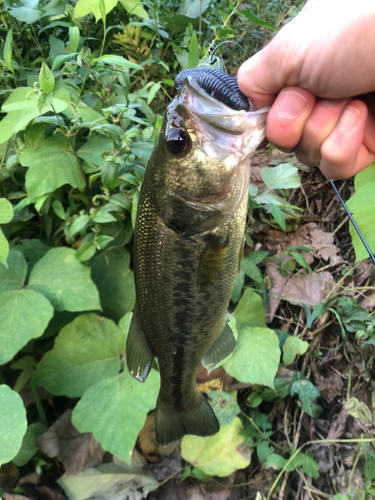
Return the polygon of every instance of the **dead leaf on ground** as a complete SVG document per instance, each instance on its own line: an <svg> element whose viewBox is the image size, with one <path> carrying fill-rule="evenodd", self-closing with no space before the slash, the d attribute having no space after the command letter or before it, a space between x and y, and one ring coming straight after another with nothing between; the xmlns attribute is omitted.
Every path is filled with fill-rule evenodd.
<svg viewBox="0 0 375 500"><path fill-rule="evenodd" d="M330 260L331 264L338 264L343 262L342 256L338 255L339 249L334 243L334 237L332 233L328 233L320 229L316 223L309 223L300 227L296 233L292 233L290 239L292 245L300 245L310 247L314 249L316 255L326 261Z"/></svg>
<svg viewBox="0 0 375 500"><path fill-rule="evenodd" d="M315 363L311 363L311 368L313 372L315 385L318 390L323 398L330 404L336 397L340 395L343 385L342 377L338 373L334 372L325 372L323 375L319 372Z"/></svg>
<svg viewBox="0 0 375 500"><path fill-rule="evenodd" d="M158 455L161 457L165 457L171 454L176 447L178 443L170 443L169 445L165 446L160 445L156 440L155 431L155 417L154 413L150 413L147 417L146 421L143 427L138 436L138 443L141 450L144 455Z"/></svg>
<svg viewBox="0 0 375 500"><path fill-rule="evenodd" d="M208 486L201 483L200 485L196 484L191 484L187 481L182 483L177 480L170 481L164 485L150 497L150 500L228 500L231 495L231 489L227 488L221 489L223 487L213 486L211 491Z"/></svg>
<svg viewBox="0 0 375 500"><path fill-rule="evenodd" d="M267 266L267 273L272 279L273 286L269 294L268 317L268 321L272 321L282 299L297 305L305 304L311 307L315 307L322 302L334 285L334 280L331 274L327 271L319 273L314 272L305 275L287 276L281 276L276 266L272 264Z"/></svg>
<svg viewBox="0 0 375 500"><path fill-rule="evenodd" d="M77 474L91 467L100 463L104 455L104 451L91 433L85 433L81 434L71 423L71 415L72 411L68 410L43 434L37 440L37 445L39 449L51 458L55 457L62 462L68 474Z"/></svg>
<svg viewBox="0 0 375 500"><path fill-rule="evenodd" d="M1 497L2 499L3 500L34 500L30 498L22 495L9 493L3 493Z"/></svg>
<svg viewBox="0 0 375 500"><path fill-rule="evenodd" d="M71 475L65 474L57 481L69 497L75 500L142 500L147 497L148 493L156 489L159 485L155 478L138 471L136 472L132 471L130 467L125 468L113 463L99 465L99 468L92 468L76 475Z"/></svg>

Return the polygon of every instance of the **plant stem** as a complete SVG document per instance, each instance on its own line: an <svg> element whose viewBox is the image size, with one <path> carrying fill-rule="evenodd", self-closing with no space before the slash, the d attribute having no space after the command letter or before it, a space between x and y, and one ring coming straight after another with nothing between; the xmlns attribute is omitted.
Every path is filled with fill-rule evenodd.
<svg viewBox="0 0 375 500"><path fill-rule="evenodd" d="M39 417L40 420L43 424L48 425L47 417L46 416L43 405L42 403L35 387L31 387L34 398L36 405Z"/></svg>

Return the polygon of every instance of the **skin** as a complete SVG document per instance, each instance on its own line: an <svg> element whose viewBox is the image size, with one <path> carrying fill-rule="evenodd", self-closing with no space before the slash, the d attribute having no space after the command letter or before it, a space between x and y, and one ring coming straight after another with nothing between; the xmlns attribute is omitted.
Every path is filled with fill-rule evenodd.
<svg viewBox="0 0 375 500"><path fill-rule="evenodd" d="M238 83L241 90L253 103L256 109L272 105L267 121L267 139L284 152L294 151L301 162L309 166L319 165L324 175L333 179L343 179L354 175L371 164L375 158L375 60L373 56L375 45L375 3L371 0L357 0L354 8L352 0L309 0L299 15L279 31L267 46L244 63L238 71Z"/></svg>

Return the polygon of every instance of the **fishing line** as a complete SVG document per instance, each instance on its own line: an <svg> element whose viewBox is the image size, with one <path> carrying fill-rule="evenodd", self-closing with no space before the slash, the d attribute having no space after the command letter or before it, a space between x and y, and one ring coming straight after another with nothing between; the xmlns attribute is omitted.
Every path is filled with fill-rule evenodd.
<svg viewBox="0 0 375 500"><path fill-rule="evenodd" d="M328 179L336 194L341 204L354 227L358 235L366 249L369 255L369 256L375 266L375 257L366 241L357 225L354 220L350 212L341 196L334 183L331 179Z"/></svg>

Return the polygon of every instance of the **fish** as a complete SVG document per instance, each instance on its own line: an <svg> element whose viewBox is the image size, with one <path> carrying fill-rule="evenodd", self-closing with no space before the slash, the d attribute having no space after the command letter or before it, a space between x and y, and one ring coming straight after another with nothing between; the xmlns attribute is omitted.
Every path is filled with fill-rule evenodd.
<svg viewBox="0 0 375 500"><path fill-rule="evenodd" d="M157 442L164 445L179 440L185 435L210 436L220 431L219 423L209 403L197 388L196 375L200 362L209 370L236 349L236 340L226 320L226 312L241 264L247 211L248 189L250 171L249 158L264 138L267 110L249 111L233 109L223 102L217 92L214 97L199 85L199 71L183 77L178 86L179 91L166 110L158 142L151 155L140 192L134 235L134 271L136 291L136 302L127 340L126 351L127 364L130 374L141 382L145 381L157 357L161 383L155 411L155 429Z"/></svg>

